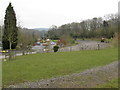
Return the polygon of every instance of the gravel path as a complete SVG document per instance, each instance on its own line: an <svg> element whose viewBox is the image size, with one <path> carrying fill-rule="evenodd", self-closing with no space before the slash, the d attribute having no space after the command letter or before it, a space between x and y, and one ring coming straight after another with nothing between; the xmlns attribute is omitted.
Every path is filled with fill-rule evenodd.
<svg viewBox="0 0 120 90"><path fill-rule="evenodd" d="M102 43L98 41L84 40L80 40L76 41L80 44L74 46L66 47L59 49L59 52L63 52L74 51L87 50L94 50L103 49L110 46L110 44L108 43Z"/></svg>
<svg viewBox="0 0 120 90"><path fill-rule="evenodd" d="M79 73L75 73L71 75L68 75L60 77L51 78L46 80L42 80L34 82L27 82L15 85L10 85L9 88L93 88L97 86L98 85L106 83L108 81L118 77L118 61L116 61L108 65L98 67L86 70L86 71Z"/></svg>

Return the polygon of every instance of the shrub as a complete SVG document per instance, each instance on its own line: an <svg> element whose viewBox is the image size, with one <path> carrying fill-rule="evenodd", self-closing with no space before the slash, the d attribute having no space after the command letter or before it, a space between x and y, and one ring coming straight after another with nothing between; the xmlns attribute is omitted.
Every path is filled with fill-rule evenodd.
<svg viewBox="0 0 120 90"><path fill-rule="evenodd" d="M56 46L53 47L54 52L57 52L59 48L60 47L56 45Z"/></svg>

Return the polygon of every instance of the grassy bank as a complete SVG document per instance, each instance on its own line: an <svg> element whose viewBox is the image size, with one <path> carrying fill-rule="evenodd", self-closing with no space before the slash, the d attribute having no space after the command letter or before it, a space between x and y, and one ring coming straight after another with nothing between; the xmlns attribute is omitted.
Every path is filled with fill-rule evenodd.
<svg viewBox="0 0 120 90"><path fill-rule="evenodd" d="M108 64L116 60L117 60L118 55L117 50L117 48L112 48L110 49L100 50L84 51L66 52L48 53L39 54L35 54L23 56L18 56L16 59L16 60L11 61L3 62L3 85L7 85L11 84L20 83L27 81L33 81L42 79L46 79L52 77L65 75L75 73L77 73L85 70L91 68Z"/></svg>
<svg viewBox="0 0 120 90"><path fill-rule="evenodd" d="M120 78L115 79L111 80L106 83L102 85L97 86L97 88L118 88L118 80L120 80Z"/></svg>

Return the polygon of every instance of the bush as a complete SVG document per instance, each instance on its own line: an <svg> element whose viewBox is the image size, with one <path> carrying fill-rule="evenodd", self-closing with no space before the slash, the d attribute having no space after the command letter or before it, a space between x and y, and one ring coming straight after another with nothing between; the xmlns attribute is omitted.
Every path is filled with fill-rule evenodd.
<svg viewBox="0 0 120 90"><path fill-rule="evenodd" d="M60 47L56 45L56 46L53 47L54 52L57 52L59 48Z"/></svg>
<svg viewBox="0 0 120 90"><path fill-rule="evenodd" d="M60 45L62 44L63 46L67 46L75 44L75 40L71 37L68 35L64 35L60 37L60 39L57 44Z"/></svg>
<svg viewBox="0 0 120 90"><path fill-rule="evenodd" d="M72 44L75 44L75 40L70 40L71 45Z"/></svg>

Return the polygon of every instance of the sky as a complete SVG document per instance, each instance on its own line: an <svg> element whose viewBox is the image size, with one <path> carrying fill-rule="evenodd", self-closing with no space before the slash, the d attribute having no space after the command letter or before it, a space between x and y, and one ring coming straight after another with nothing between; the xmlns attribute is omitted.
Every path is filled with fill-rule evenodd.
<svg viewBox="0 0 120 90"><path fill-rule="evenodd" d="M11 2L14 9L16 13L17 21L17 25L23 27L31 29L34 28L49 28L53 25L59 26L65 24L75 22L79 22L86 19L91 19L95 17L102 17L105 15L113 13L114 14L118 12L118 4L119 0L0 0L0 24L3 24L4 20L5 12L7 5L8 7L9 2Z"/></svg>

